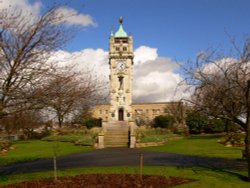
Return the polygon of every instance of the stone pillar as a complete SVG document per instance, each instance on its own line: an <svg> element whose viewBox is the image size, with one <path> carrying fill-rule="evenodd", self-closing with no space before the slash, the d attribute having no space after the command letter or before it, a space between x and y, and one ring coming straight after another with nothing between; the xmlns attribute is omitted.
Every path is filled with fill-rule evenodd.
<svg viewBox="0 0 250 188"><path fill-rule="evenodd" d="M104 147L104 132L102 132L98 134L98 149L103 149Z"/></svg>
<svg viewBox="0 0 250 188"><path fill-rule="evenodd" d="M136 133L135 128L136 130L136 125L134 121L129 121L130 136L130 148L135 148L136 144Z"/></svg>

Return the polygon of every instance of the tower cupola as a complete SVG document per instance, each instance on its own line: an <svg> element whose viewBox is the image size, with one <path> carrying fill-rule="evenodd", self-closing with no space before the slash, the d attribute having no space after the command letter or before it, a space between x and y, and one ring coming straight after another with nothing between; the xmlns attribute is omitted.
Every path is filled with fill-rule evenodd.
<svg viewBox="0 0 250 188"><path fill-rule="evenodd" d="M114 37L117 38L127 38L128 36L126 32L124 31L123 27L122 23L123 25L123 19L121 16L119 19L120 25L118 31L116 32Z"/></svg>

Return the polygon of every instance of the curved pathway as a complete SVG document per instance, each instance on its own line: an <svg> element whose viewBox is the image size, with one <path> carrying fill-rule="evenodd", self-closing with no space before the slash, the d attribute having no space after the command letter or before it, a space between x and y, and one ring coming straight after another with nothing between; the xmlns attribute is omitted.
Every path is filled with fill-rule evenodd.
<svg viewBox="0 0 250 188"><path fill-rule="evenodd" d="M94 151L85 152L58 157L57 162L58 169L63 169L81 167L94 167L117 166L139 166L139 162L140 154L142 153L144 157L144 166L169 166L192 167L200 167L220 169L238 170L242 170L247 169L247 162L240 160L233 160L218 158L198 157L172 153L151 151L147 151L139 149L119 148L107 148L109 149L92 150ZM29 162L15 164L4 166L0 166L0 175L7 175L31 172L53 170L53 164L52 159L43 159L45 160L40 160Z"/></svg>

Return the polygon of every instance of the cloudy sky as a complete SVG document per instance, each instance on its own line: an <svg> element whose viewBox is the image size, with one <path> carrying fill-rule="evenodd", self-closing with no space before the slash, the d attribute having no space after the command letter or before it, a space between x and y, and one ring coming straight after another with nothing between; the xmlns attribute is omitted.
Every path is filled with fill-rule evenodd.
<svg viewBox="0 0 250 188"><path fill-rule="evenodd" d="M177 85L183 78L183 77L176 62L184 62L190 59L194 59L199 52L208 48L221 48L229 50L230 43L228 35L237 38L240 45L243 38L248 35L250 30L249 12L250 0L163 0L141 0L69 0L65 1L59 0L0 0L0 10L16 6L22 8L24 12L31 12L37 16L53 3L62 3L67 2L67 5L60 9L60 13L74 15L67 18L66 22L70 25L77 25L81 28L73 40L62 50L55 52L55 58L67 64L77 64L78 68L84 69L91 68L98 76L104 80L108 80L109 71L108 62L108 41L111 30L117 31L119 25L118 20L121 15L124 19L124 29L134 37L134 63L133 100L139 102L166 101L176 100L189 94L183 89L176 90Z"/></svg>

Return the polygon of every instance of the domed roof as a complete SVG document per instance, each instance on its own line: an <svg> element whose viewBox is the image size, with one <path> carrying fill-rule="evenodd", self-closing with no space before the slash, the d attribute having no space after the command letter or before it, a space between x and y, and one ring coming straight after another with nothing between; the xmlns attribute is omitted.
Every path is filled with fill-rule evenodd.
<svg viewBox="0 0 250 188"><path fill-rule="evenodd" d="M120 26L118 30L115 34L114 37L117 38L124 38L128 37L127 33L125 32L122 25L123 21L122 17L120 17L119 22L120 22Z"/></svg>

